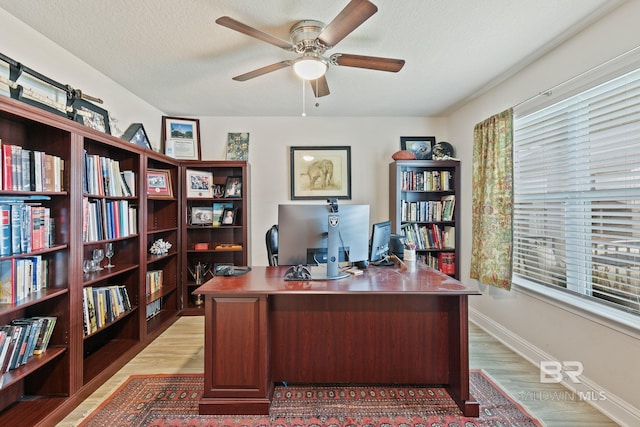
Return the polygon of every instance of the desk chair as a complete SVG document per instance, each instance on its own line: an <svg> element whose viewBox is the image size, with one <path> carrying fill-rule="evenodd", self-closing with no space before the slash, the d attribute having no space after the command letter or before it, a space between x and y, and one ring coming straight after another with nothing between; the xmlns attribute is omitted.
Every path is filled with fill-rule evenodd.
<svg viewBox="0 0 640 427"><path fill-rule="evenodd" d="M278 225L274 225L266 232L266 245L268 257L269 265L272 266L278 266Z"/></svg>

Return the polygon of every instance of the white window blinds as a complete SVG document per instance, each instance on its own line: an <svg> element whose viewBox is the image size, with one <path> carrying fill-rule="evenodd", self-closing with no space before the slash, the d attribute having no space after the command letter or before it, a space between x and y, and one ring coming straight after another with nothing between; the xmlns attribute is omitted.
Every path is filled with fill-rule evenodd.
<svg viewBox="0 0 640 427"><path fill-rule="evenodd" d="M514 120L514 274L536 283L561 288L628 311L640 313L640 68L550 106Z"/></svg>

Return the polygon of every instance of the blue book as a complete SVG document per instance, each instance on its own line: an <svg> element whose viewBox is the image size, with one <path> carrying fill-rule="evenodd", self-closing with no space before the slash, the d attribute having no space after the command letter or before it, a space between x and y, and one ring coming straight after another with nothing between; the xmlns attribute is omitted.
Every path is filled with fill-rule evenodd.
<svg viewBox="0 0 640 427"><path fill-rule="evenodd" d="M0 256L8 256L12 254L11 239L11 209L10 205L0 205Z"/></svg>
<svg viewBox="0 0 640 427"><path fill-rule="evenodd" d="M21 240L22 236L22 209L23 205L19 204L11 204L11 242L12 254L21 254L22 242Z"/></svg>

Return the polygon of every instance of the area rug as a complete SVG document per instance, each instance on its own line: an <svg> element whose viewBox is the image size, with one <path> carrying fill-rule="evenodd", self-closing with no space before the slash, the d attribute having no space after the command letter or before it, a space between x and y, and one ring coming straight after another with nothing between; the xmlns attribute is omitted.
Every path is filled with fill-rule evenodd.
<svg viewBox="0 0 640 427"><path fill-rule="evenodd" d="M106 400L79 425L85 427L124 426L167 427L246 427L269 426L294 427L347 426L375 426L474 427L489 426L512 427L541 426L524 408L511 398L484 371L470 371L470 390L480 405L480 418L465 418L444 388L432 386L366 386L332 385L312 386L302 385L276 386L269 415L248 415L244 416L220 415L198 415L198 401L202 395L203 379L202 374L184 375L132 375Z"/></svg>

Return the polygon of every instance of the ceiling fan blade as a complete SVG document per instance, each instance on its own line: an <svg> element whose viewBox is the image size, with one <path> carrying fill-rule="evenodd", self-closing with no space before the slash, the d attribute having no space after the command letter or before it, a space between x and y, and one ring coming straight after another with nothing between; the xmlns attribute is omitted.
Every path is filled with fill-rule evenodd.
<svg viewBox="0 0 640 427"><path fill-rule="evenodd" d="M325 74L319 78L315 80L309 80L315 96L317 98L329 95L330 93L328 85Z"/></svg>
<svg viewBox="0 0 640 427"><path fill-rule="evenodd" d="M254 70L244 74L233 77L233 80L240 81L245 81L280 69L285 68L291 65L292 61L283 61L276 63Z"/></svg>
<svg viewBox="0 0 640 427"><path fill-rule="evenodd" d="M289 42L256 29L227 16L223 16L214 21L218 24L247 35L289 51L293 51L294 49L293 45Z"/></svg>
<svg viewBox="0 0 640 427"><path fill-rule="evenodd" d="M337 53L330 56L330 62L335 65L368 69L391 72L397 72L401 70L405 64L405 60L399 59L377 57Z"/></svg>
<svg viewBox="0 0 640 427"><path fill-rule="evenodd" d="M351 0L349 4L327 25L317 38L322 44L329 48L334 46L355 29L370 17L378 11L377 7L372 3L367 0Z"/></svg>

